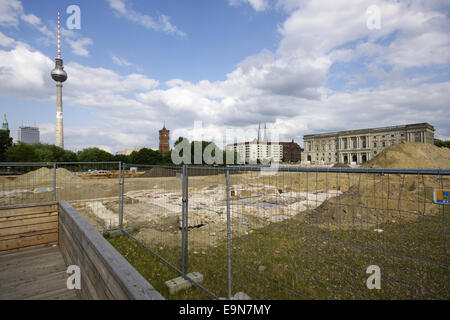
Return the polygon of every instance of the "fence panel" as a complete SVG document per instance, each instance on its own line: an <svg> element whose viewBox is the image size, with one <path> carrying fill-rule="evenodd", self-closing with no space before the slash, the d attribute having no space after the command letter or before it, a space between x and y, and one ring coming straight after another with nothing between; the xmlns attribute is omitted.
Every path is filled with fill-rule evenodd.
<svg viewBox="0 0 450 320"><path fill-rule="evenodd" d="M120 169L121 165L117 162L80 162L78 163L56 163L56 200L66 200L92 224L96 229L101 230L118 228L119 224L119 196L121 191L119 188Z"/></svg>
<svg viewBox="0 0 450 320"><path fill-rule="evenodd" d="M232 176L231 190L232 200L232 293L243 292L255 299L446 299L450 298L449 285L448 244L448 206L433 203L433 188L449 189L450 185L448 173L431 175L413 170L399 174L366 172L353 170L328 172L321 170L299 170L291 168L268 176L254 170L243 176ZM374 269L378 267L381 275L381 289L369 289L367 283ZM370 281L369 286L377 284Z"/></svg>
<svg viewBox="0 0 450 320"><path fill-rule="evenodd" d="M119 162L109 162L83 163L0 163L0 205L4 205L45 202L63 200L69 201L76 209L86 217L91 224L99 230L118 227L119 181Z"/></svg>
<svg viewBox="0 0 450 320"><path fill-rule="evenodd" d="M46 202L53 200L54 181L53 176L53 163L0 163L0 205L27 204L25 203Z"/></svg>
<svg viewBox="0 0 450 320"><path fill-rule="evenodd" d="M260 167L170 167L113 163L0 163L0 205L67 200L99 230L119 226L122 211L123 227L134 228L133 237L182 275L198 271L205 277L201 287L209 296L230 298L240 291L254 299L450 299L449 234L449 205L434 203L434 189L450 189L450 169L392 169L281 167L274 171L262 171Z"/></svg>
<svg viewBox="0 0 450 320"><path fill-rule="evenodd" d="M183 180L182 171L182 167L126 164L124 170L124 178L123 213L124 227L130 227L136 230L134 237L155 253L164 259L171 265L177 269L181 269L182 251L182 234L181 230L182 220L182 186Z"/></svg>

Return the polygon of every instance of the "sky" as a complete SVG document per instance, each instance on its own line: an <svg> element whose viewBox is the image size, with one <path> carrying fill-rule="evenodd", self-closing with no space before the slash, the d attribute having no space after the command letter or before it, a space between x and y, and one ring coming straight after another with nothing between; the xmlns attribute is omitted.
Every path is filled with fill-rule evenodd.
<svg viewBox="0 0 450 320"><path fill-rule="evenodd" d="M56 86L50 76L57 50L57 10L61 10L61 52L68 78L63 87L64 127L65 148L76 151L89 147L99 147L112 153L136 146L158 148L158 131L164 125L171 131L171 143L181 136L193 139L213 140L222 147L224 134L238 141L256 138L258 125L266 123L272 135L283 141L294 140L303 146L303 135L326 132L427 122L435 126L435 138L450 139L450 0L440 0L320 0L92 0L0 0L0 115L6 113L13 138L17 138L17 128L22 125L39 126L43 143L55 144ZM73 28L74 11L68 9L75 4L80 10L79 28Z"/></svg>

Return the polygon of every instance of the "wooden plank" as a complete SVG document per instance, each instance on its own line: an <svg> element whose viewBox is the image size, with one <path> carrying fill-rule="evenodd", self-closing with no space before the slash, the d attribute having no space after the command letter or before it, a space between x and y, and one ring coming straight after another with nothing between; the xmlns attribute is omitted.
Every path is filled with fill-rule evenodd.
<svg viewBox="0 0 450 320"><path fill-rule="evenodd" d="M18 239L22 238L27 237L38 235L54 233L58 233L58 229L56 228L51 228L53 229L41 230L35 232L31 232L20 234L18 234L3 236L0 237L0 241L8 240L13 239Z"/></svg>
<svg viewBox="0 0 450 320"><path fill-rule="evenodd" d="M39 244L48 243L57 243L58 239L58 234L56 233L51 233L49 234L45 234L27 237L16 239L7 240L0 242L0 251L7 250L24 247L31 246Z"/></svg>
<svg viewBox="0 0 450 320"><path fill-rule="evenodd" d="M40 279L50 273L57 272L63 270L67 270L66 266L58 251L57 255L47 256L45 260L41 258L37 259L36 258L32 264L23 265L19 263L15 264L16 268L11 267L1 272L0 277L2 284L2 289L8 288L8 286L16 286L22 283L36 280Z"/></svg>
<svg viewBox="0 0 450 320"><path fill-rule="evenodd" d="M59 289L64 289L69 290L66 285L67 279L67 274L65 270L57 272L53 272L46 276L42 276L35 280L26 282L7 288L2 287L0 294L0 299L25 299L32 296L49 292Z"/></svg>
<svg viewBox="0 0 450 320"><path fill-rule="evenodd" d="M81 252L74 250L73 245L68 235L67 236L67 231L63 229L61 222L60 224L60 233L60 246L61 252L64 258L67 266L73 264L80 266L80 271L84 269L84 259L83 255L76 255ZM100 298L96 292L89 278L81 271L81 277L82 287L79 293L82 299L89 300L99 300Z"/></svg>
<svg viewBox="0 0 450 320"><path fill-rule="evenodd" d="M20 264L31 264L35 259L39 259L40 257L45 258L48 256L51 256L55 254L55 252L59 252L57 245L46 245L45 247L35 248L34 249L24 248L21 250L11 253L7 255L0 256L0 273L8 267L5 267L12 264L16 261L21 261Z"/></svg>
<svg viewBox="0 0 450 320"><path fill-rule="evenodd" d="M40 218L26 219L9 221L5 221L0 223L0 229L15 227L27 225L33 225L42 223L53 222L58 222L58 217L56 216L47 216Z"/></svg>
<svg viewBox="0 0 450 320"><path fill-rule="evenodd" d="M23 215L7 217L0 218L0 224L4 221L9 221L26 219L37 218L52 216L56 216L58 215L57 211L53 211L55 212L46 212L34 214L27 215Z"/></svg>
<svg viewBox="0 0 450 320"><path fill-rule="evenodd" d="M75 290L70 290L66 288L61 288L63 289L59 289L48 292L35 295L25 298L25 300L80 300L80 298L77 294L78 290L74 289Z"/></svg>
<svg viewBox="0 0 450 320"><path fill-rule="evenodd" d="M117 282L117 280L112 277L110 273L105 270L103 262L96 258L92 248L89 244L86 238L82 236L82 233L78 232L70 232L64 223L59 223L64 231L64 233L68 236L70 244L76 245L76 249L83 257L87 274L96 289L98 295L103 296L108 299L127 299L129 298Z"/></svg>
<svg viewBox="0 0 450 320"><path fill-rule="evenodd" d="M75 290L68 290L66 284L68 275L66 271L67 268L58 247L52 247L42 248L31 250L24 250L5 256L0 256L0 299L77 299Z"/></svg>
<svg viewBox="0 0 450 320"><path fill-rule="evenodd" d="M34 205L29 207L7 208L0 208L0 216L1 218L6 217L16 216L20 216L39 213L52 212L57 212L58 208L56 204L50 205L45 205L37 206L36 204L32 204Z"/></svg>
<svg viewBox="0 0 450 320"><path fill-rule="evenodd" d="M61 236L60 240L65 248L64 251L69 251L72 257L76 256L77 265L80 267L82 279L82 282L88 285L88 295L94 297L94 299L111 299L113 296L104 280L98 273L96 266L91 261L76 237L73 237L69 230L65 229L64 225L61 224ZM84 288L82 287L81 292L82 295L86 294Z"/></svg>
<svg viewBox="0 0 450 320"><path fill-rule="evenodd" d="M10 250L0 251L0 261L5 256L9 256L14 254L18 254L23 252L35 250L39 249L43 249L51 247L57 244L37 244L39 245L28 246L28 247L12 249ZM1 262L0 265L1 267Z"/></svg>
<svg viewBox="0 0 450 320"><path fill-rule="evenodd" d="M23 208L38 207L55 205L58 206L58 202L56 201L51 201L47 202L30 203L22 204L13 204L0 206L0 210L4 210L13 209Z"/></svg>
<svg viewBox="0 0 450 320"><path fill-rule="evenodd" d="M106 241L100 233L91 225L75 210L65 201L60 201L59 210L59 216L60 226L67 229L73 230L72 234L74 238L78 238L78 242L82 244L85 251L95 253L92 257L96 256L104 262L101 264L96 262L96 265L102 265L105 267L99 272L109 272L111 276L120 286L122 292L130 299L165 299L124 259L110 243Z"/></svg>
<svg viewBox="0 0 450 320"><path fill-rule="evenodd" d="M56 222L50 222L30 225L26 225L0 229L0 240L3 240L2 237L15 235L17 237L21 235L24 236L30 236L29 232L30 233L37 233L51 229L56 229L58 226L58 221L54 221Z"/></svg>

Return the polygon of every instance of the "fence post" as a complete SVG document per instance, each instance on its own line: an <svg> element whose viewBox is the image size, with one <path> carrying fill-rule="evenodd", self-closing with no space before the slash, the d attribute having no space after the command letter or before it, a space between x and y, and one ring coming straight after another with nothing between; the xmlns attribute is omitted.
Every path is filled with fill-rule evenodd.
<svg viewBox="0 0 450 320"><path fill-rule="evenodd" d="M185 230L186 228L185 237L185 268L186 274L188 271L188 240L189 222L188 224L189 218L189 183L188 185L189 177L189 168L186 164L185 175L186 173L185 184L185 195L186 199L185 206Z"/></svg>
<svg viewBox="0 0 450 320"><path fill-rule="evenodd" d="M182 170L182 225L181 229L182 235L182 253L181 251L182 256L181 263L183 277L187 274L187 258L186 249L187 251L186 245L187 231L186 214L187 210L186 209L187 198L186 191L186 165L183 165Z"/></svg>
<svg viewBox="0 0 450 320"><path fill-rule="evenodd" d="M226 173L226 190L227 196L226 194L227 204L227 269L228 275L227 273L228 294L228 298L231 299L232 297L231 276L231 225L230 196L230 186L229 175L229 171L227 168Z"/></svg>
<svg viewBox="0 0 450 320"><path fill-rule="evenodd" d="M119 225L119 229L122 230L122 202L123 196L122 179L122 175L121 177L122 171L122 164L123 163L119 162L118 171L118 185L119 188L118 193L119 191L118 198L118 211L119 215L118 219Z"/></svg>
<svg viewBox="0 0 450 320"><path fill-rule="evenodd" d="M57 172L56 169L56 163L53 163L53 201L56 201L56 189L57 185L56 180L57 182L56 177Z"/></svg>

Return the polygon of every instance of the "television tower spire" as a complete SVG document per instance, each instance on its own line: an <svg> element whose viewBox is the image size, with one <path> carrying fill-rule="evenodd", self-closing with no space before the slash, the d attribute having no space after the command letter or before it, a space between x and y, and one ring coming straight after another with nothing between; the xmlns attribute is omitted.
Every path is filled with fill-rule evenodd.
<svg viewBox="0 0 450 320"><path fill-rule="evenodd" d="M58 48L57 56L55 59L55 67L51 73L52 78L56 83L57 92L56 99L57 97L56 106L56 146L64 148L63 122L62 94L62 83L67 80L67 74L64 70L63 65L63 61L61 57L60 27L60 12L58 9L58 40L57 38Z"/></svg>

